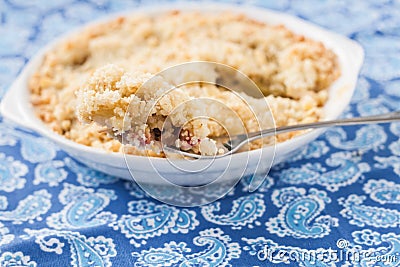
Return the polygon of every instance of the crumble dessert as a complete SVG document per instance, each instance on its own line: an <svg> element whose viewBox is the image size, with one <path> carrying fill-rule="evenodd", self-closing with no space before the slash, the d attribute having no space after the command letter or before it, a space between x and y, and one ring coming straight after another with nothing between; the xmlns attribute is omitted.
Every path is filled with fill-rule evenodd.
<svg viewBox="0 0 400 267"><path fill-rule="evenodd" d="M133 145L136 149L140 148L157 152L162 152L161 137L170 136L169 145L175 146L185 151L189 150L206 155L215 155L218 151L225 152L224 148L218 146L210 136L214 137L232 135L269 128L274 126L266 99L262 98L258 99L215 85L218 76L213 68L213 64L206 64L196 63L183 69L179 74L169 75L163 73L153 76L149 73L127 72L122 68L111 64L98 69L84 86L77 92L78 101L77 110L78 120L87 123L95 122L100 125L106 127L110 136L114 136L125 144ZM204 80L204 76L208 76L206 80L213 83L188 82ZM251 144L251 148L260 147L260 142Z"/></svg>
<svg viewBox="0 0 400 267"><path fill-rule="evenodd" d="M271 108L276 126L290 125L318 121L322 115L322 108L327 99L327 88L336 80L340 73L336 55L322 44L292 32L283 26L272 26L251 19L243 15L227 13L217 14L205 14L194 12L181 12L176 11L152 17L147 15L120 17L111 21L90 26L61 42L52 50L46 54L41 65L30 79L31 101L35 108L38 117L54 131L76 142L89 146L101 148L111 152L122 152L122 144L109 129L123 130L122 125L133 125L128 123L121 124L123 116L130 102L147 103L157 91L164 92L175 85L166 79L159 78L159 83L148 89L149 96L136 96L136 90L152 76L165 68L189 61L211 61L225 64L237 69L253 80L262 91ZM170 100L183 101L190 100L200 97L208 97L235 107L237 113L246 118L245 105L233 105L243 99L250 102L262 101L243 94L237 95L216 86L198 84L180 88L161 100L165 102L150 116L151 120L142 128L144 136L154 140L159 134L159 125L175 106ZM191 139L190 149L209 152L214 149L209 136L225 134L224 130L214 122L195 120L185 126L187 131L182 131L182 140ZM272 123L266 119L255 123L254 118L248 117L241 123L249 133ZM299 132L277 135L277 141L281 142L293 137ZM133 147L129 153L142 155L144 151ZM194 142L200 139L206 141L201 145ZM162 156L154 147L154 156ZM252 148L258 147L262 144L256 142Z"/></svg>

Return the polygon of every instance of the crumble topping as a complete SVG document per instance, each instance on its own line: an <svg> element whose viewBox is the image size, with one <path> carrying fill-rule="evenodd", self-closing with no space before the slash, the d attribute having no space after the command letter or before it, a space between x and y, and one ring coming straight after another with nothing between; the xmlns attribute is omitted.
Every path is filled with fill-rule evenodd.
<svg viewBox="0 0 400 267"><path fill-rule="evenodd" d="M277 126L288 125L318 121L322 116L322 108L327 99L327 88L336 80L340 73L336 55L321 43L294 33L280 25L267 25L242 15L227 13L205 15L201 13L175 11L154 17L145 15L121 17L108 22L90 26L61 42L46 54L41 65L30 79L31 101L39 118L54 131L76 142L114 152L122 151L121 141L109 131L114 129L125 131L124 127L138 127L133 132L141 138L131 136L132 140L158 140L162 124L178 104L201 97L212 98L226 104L241 116L243 127L250 132L272 124L265 116L257 121L251 112L246 111L241 98L257 108L259 100L243 94L239 96L216 86L196 84L172 90L166 97L159 98L180 82L205 75L209 78L218 78L216 73L207 69L191 71L166 77L151 78L155 74L168 67L191 61L211 61L225 64L237 69L251 78L261 90L269 104ZM200 146L197 141L226 133L216 122L193 120L184 127L192 136L190 142L179 144L195 150L214 151L211 143L207 141ZM145 125L131 125L135 121L143 121L141 110L156 103L156 106ZM277 135L277 142L286 141L300 132ZM130 123L122 123L129 102L132 106ZM172 118L178 124L189 117L183 111ZM143 155L144 151L131 146L129 153ZM151 155L160 156L154 143L148 144L154 146ZM141 95L136 95L137 91L146 81L146 90L140 90ZM261 147L263 141L253 143L251 148ZM224 121L224 114L216 114Z"/></svg>

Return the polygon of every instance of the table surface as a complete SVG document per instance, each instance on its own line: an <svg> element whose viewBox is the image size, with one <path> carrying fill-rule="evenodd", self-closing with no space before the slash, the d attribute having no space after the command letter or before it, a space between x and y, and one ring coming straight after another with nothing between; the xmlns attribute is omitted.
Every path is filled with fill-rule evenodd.
<svg viewBox="0 0 400 267"><path fill-rule="evenodd" d="M250 266L268 266L273 264L307 266L318 261L319 266L373 266L385 263L389 266L398 266L400 259L400 140L400 124L374 125L329 129L326 134L308 146L289 162L274 167L261 187L254 193L245 192L249 179L245 179L225 198L209 205L195 208L180 208L165 205L150 198L136 185L94 171L77 163L49 141L33 133L4 122L0 119L0 266ZM284 1L252 1L253 4L293 14L356 40L365 48L366 56L352 104L344 113L344 117L370 115L398 109L400 96L400 1L393 0L375 1L316 1ZM60 34L87 21L112 12L134 8L142 4L157 4L157 1L116 1L98 0L76 1L45 1L1 0L0 8L0 98L21 69L37 50Z"/></svg>

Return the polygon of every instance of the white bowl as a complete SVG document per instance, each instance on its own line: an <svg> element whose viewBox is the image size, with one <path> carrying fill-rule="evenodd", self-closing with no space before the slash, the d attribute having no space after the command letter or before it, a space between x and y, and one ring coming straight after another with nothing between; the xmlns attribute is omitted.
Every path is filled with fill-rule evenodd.
<svg viewBox="0 0 400 267"><path fill-rule="evenodd" d="M216 159L211 166L202 172L192 173L181 172L171 165L169 161L163 158L154 158L129 155L125 159L123 153L112 153L78 144L63 137L53 132L35 116L29 97L28 81L31 76L40 65L45 53L53 47L68 34L56 40L44 48L28 63L6 94L1 102L0 111L5 118L37 132L53 141L75 159L96 170L126 179L131 179L131 173L126 163L134 169L135 181L149 183L159 183L159 179L155 177L154 165L159 174L177 184L191 186L204 184L223 173L223 179L238 179L244 175L255 174L266 174L269 170L271 163L276 164L285 160L289 155L312 141L321 134L324 130L313 130L287 141L278 144L274 147L268 147L243 153L239 153L228 157ZM325 120L338 118L350 102L357 80L359 71L363 61L363 50L359 44L343 36L328 31L295 17L273 11L245 5L207 3L168 3L170 4L138 8L135 11L117 15L155 14L175 9L186 11L217 12L226 11L241 13L260 21L270 24L282 24L294 32L321 42L327 47L333 50L338 55L342 75L329 89L329 99L325 107ZM100 21L111 19L109 17ZM225 167L230 164L230 169Z"/></svg>

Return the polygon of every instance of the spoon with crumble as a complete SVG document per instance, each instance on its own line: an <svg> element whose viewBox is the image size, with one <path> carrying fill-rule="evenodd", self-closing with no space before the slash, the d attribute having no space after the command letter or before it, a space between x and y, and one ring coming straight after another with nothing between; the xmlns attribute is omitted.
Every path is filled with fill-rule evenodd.
<svg viewBox="0 0 400 267"><path fill-rule="evenodd" d="M164 151L169 152L177 153L183 156L199 159L209 159L225 157L236 152L245 145L252 141L262 138L290 132L311 129L326 128L336 126L345 126L367 124L373 124L386 123L400 121L400 111L392 112L378 115L332 120L310 123L293 125L267 129L256 132L245 134L241 134L229 137L225 136L211 138L216 141L216 143L220 144L225 148L222 153L211 156L202 155L180 150L178 147L172 146L163 146Z"/></svg>

